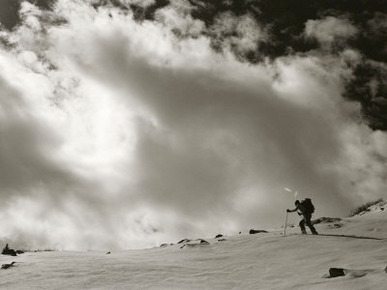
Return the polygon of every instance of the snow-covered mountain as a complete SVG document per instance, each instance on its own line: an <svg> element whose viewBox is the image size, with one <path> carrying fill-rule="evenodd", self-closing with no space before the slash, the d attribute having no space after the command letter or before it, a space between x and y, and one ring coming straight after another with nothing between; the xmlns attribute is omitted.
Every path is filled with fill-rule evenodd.
<svg viewBox="0 0 387 290"><path fill-rule="evenodd" d="M298 227L288 227L286 236L283 235L283 229L272 230L267 233L249 234L242 234L209 239L188 241L151 249L121 251L108 253L108 249L104 251L76 252L29 252L16 257L0 255L0 264L15 263L6 270L0 270L0 287L11 289L386 289L387 243L387 205L384 201L353 217L337 219L319 218L316 227L321 236L301 235ZM329 276L329 268L343 268L345 276L333 278Z"/></svg>

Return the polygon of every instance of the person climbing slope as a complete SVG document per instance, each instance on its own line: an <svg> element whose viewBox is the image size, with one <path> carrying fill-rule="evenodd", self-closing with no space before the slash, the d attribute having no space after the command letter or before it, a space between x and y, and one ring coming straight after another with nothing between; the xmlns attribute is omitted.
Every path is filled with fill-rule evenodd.
<svg viewBox="0 0 387 290"><path fill-rule="evenodd" d="M303 234L306 234L305 224L309 227L313 235L318 235L318 233L314 227L311 222L311 218L314 211L314 207L311 201L311 199L307 198L301 202L298 200L295 201L295 204L296 208L292 210L288 209L287 210L288 214L290 212L294 212L298 211L298 214L303 216L303 218L300 222L299 225Z"/></svg>

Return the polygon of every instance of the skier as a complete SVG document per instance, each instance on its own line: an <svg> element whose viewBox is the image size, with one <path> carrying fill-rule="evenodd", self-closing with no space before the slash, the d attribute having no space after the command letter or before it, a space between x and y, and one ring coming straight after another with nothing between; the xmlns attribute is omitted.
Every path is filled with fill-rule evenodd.
<svg viewBox="0 0 387 290"><path fill-rule="evenodd" d="M298 211L298 214L303 216L303 218L300 222L299 225L303 234L306 234L305 224L309 227L313 235L318 235L318 233L314 227L311 222L312 213L314 212L314 207L309 198L307 198L301 202L298 200L295 201L295 204L296 208L292 210L288 209L287 210L288 214L290 212L294 212Z"/></svg>

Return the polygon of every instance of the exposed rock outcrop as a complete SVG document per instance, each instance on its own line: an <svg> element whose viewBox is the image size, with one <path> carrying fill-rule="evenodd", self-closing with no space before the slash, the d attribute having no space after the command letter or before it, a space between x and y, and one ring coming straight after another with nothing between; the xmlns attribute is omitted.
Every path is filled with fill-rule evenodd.
<svg viewBox="0 0 387 290"><path fill-rule="evenodd" d="M9 264L2 264L1 269L7 269L11 267L13 267L16 262L13 262Z"/></svg>
<svg viewBox="0 0 387 290"><path fill-rule="evenodd" d="M334 222L336 223L341 221L341 218L337 218L325 217L321 217L317 219L312 221L312 224L327 223L334 223Z"/></svg>
<svg viewBox="0 0 387 290"><path fill-rule="evenodd" d="M183 239L179 241L178 244L189 242L192 240L189 239Z"/></svg>
<svg viewBox="0 0 387 290"><path fill-rule="evenodd" d="M345 276L346 272L345 269L341 268L330 268L329 271L329 277L331 278L336 277Z"/></svg>
<svg viewBox="0 0 387 290"><path fill-rule="evenodd" d="M258 230L250 229L249 234L265 233L269 233L267 231L263 230Z"/></svg>
<svg viewBox="0 0 387 290"><path fill-rule="evenodd" d="M2 254L4 255L17 256L17 254L15 250L9 248L8 242L4 248L3 247Z"/></svg>
<svg viewBox="0 0 387 290"><path fill-rule="evenodd" d="M181 249L185 247L185 246L189 247L204 246L209 245L211 244L207 241L203 239L198 239L194 241L192 241L188 240L188 242L184 242L184 243L185 244L180 247Z"/></svg>

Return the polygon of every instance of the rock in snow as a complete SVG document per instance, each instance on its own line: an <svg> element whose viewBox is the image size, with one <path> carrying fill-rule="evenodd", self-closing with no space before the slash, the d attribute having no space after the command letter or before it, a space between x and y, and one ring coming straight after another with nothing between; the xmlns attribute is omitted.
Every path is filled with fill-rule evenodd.
<svg viewBox="0 0 387 290"><path fill-rule="evenodd" d="M203 239L198 239L194 241L189 241L184 243L184 245L180 247L181 249L185 247L185 246L189 247L193 247L200 246L210 245L211 244L207 241Z"/></svg>
<svg viewBox="0 0 387 290"><path fill-rule="evenodd" d="M1 269L7 269L11 267L16 263L14 262L13 262L9 264L2 264Z"/></svg>
<svg viewBox="0 0 387 290"><path fill-rule="evenodd" d="M3 247L2 254L4 255L17 256L17 254L15 250L9 248L8 243L7 243L5 247L4 249Z"/></svg>
<svg viewBox="0 0 387 290"><path fill-rule="evenodd" d="M258 230L250 229L249 234L265 233L269 233L267 231L263 230Z"/></svg>
<svg viewBox="0 0 387 290"><path fill-rule="evenodd" d="M345 276L346 270L342 268L330 268L329 271L329 275L332 279L334 277Z"/></svg>
<svg viewBox="0 0 387 290"><path fill-rule="evenodd" d="M178 244L189 242L192 240L189 239L183 239L179 241Z"/></svg>

